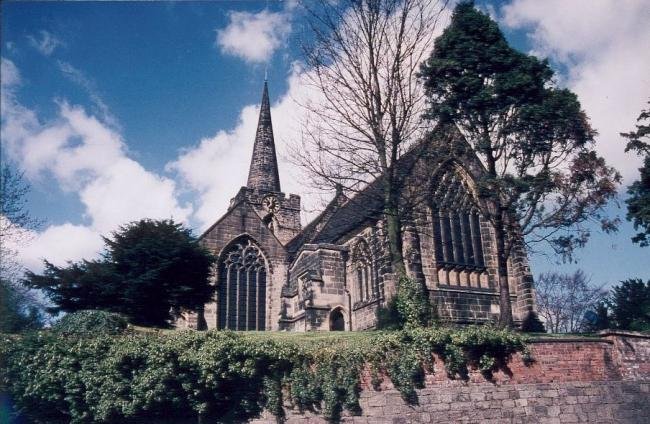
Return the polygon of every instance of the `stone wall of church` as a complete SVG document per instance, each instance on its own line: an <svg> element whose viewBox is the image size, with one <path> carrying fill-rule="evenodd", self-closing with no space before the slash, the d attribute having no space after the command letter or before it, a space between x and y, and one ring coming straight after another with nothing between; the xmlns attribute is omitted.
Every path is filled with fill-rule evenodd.
<svg viewBox="0 0 650 424"><path fill-rule="evenodd" d="M385 304L395 293L394 275L391 268L388 252L387 240L383 230L383 221L378 221L363 227L348 236L344 244L349 251L346 273L352 308L352 330L363 330L375 328L377 321L377 308L387 305ZM361 244L367 248L368 278L368 282L359 279L358 268L360 259Z"/></svg>
<svg viewBox="0 0 650 424"><path fill-rule="evenodd" d="M343 246L324 244L304 245L302 251L291 267L289 275L289 283L285 288L283 294L283 316L280 323L280 329L299 331L317 331L330 329L330 315L333 310L340 309L345 319L345 330L349 329L349 315L350 307L347 293L346 280L346 271L347 249Z"/></svg>

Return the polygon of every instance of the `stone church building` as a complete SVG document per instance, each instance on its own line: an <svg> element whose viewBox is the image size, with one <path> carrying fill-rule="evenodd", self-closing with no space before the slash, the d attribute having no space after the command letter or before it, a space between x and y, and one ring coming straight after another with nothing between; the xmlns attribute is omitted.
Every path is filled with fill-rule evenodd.
<svg viewBox="0 0 650 424"><path fill-rule="evenodd" d="M377 323L377 307L384 306L397 290L389 258L388 245L379 199L371 194L379 184L373 184L350 198L340 191L321 214L305 227L300 226L301 199L298 195L284 193L281 188L272 127L268 89L265 81L259 118L247 183L233 198L226 213L202 234L201 242L218 257L215 274L216 293L215 302L205 305L203 313L207 328L239 330L282 330L295 331L372 329ZM493 235L490 227L472 206L471 178L481 167L460 153L452 165L435 165L435 155L414 158L412 184L431 187L429 199L418 204L419 218L403 232L405 259L409 274L425 284L440 320L458 323L480 323L495 320L499 312L499 305ZM534 308L532 278L524 250L514 253L509 261L510 289L514 320L519 321ZM197 314L188 313L179 318L177 327L197 328Z"/></svg>

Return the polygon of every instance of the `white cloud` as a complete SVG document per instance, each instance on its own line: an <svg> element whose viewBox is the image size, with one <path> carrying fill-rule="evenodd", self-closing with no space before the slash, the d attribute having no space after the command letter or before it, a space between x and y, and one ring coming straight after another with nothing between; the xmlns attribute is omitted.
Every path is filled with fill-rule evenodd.
<svg viewBox="0 0 650 424"><path fill-rule="evenodd" d="M68 261L76 261L82 259L92 259L97 257L103 246L103 240L98 232L87 226L67 224L50 226L40 233L34 233L28 242L14 247L18 254L17 260L26 268L34 272L39 272L43 270L43 258L58 266L63 266Z"/></svg>
<svg viewBox="0 0 650 424"><path fill-rule="evenodd" d="M514 0L502 9L503 17L502 22L511 27L529 30L535 53L552 58L566 67L570 74L561 80L577 94L593 125L600 133L597 139L597 148L604 157L621 172L627 183L637 176L640 159L624 152L625 141L618 134L634 128L635 120L650 96L650 56L647 51L650 44L650 10L646 1L588 0L576 0L569 2L561 0Z"/></svg>
<svg viewBox="0 0 650 424"><path fill-rule="evenodd" d="M265 10L255 14L247 12L229 12L229 24L223 29L217 31L216 43L223 54L229 54L240 58L250 63L263 63L268 61L276 50L280 47L291 30L289 14L282 12L275 13Z"/></svg>
<svg viewBox="0 0 650 424"><path fill-rule="evenodd" d="M0 84L2 88L9 88L16 85L20 84L21 78L18 70L13 62L7 59L2 58L0 62Z"/></svg>
<svg viewBox="0 0 650 424"><path fill-rule="evenodd" d="M27 247L21 248L20 257L25 265L32 266L42 258L62 261L95 255L101 244L99 234L107 234L126 222L143 218L161 219L173 217L176 221L185 222L192 211L191 207L180 205L176 197L176 183L172 180L148 171L126 154L126 145L118 132L87 112L83 107L70 105L64 101L60 102L57 118L42 124L34 112L23 106L17 101L15 90L20 80L18 71L11 61L3 58L2 134L3 150L23 169L31 180L53 178L63 190L76 193L84 206L89 225L73 225L69 223L49 227L34 237L34 241ZM5 69L10 71L5 77Z"/></svg>
<svg viewBox="0 0 650 424"><path fill-rule="evenodd" d="M38 50L42 54L46 56L50 56L54 51L58 47L64 45L57 37L45 30L41 30L38 34L41 36L29 35L27 37L31 46Z"/></svg>
<svg viewBox="0 0 650 424"><path fill-rule="evenodd" d="M89 78L79 69L67 62L59 60L57 63L59 68L63 74L73 82L81 87L87 94L94 105L98 113L103 121L113 127L120 128L117 119L111 114L109 109L98 92L95 82Z"/></svg>

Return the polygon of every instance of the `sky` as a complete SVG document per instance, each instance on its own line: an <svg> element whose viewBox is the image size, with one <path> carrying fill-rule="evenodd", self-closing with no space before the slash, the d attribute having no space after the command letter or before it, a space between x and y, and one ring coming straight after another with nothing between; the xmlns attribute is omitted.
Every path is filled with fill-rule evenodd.
<svg viewBox="0 0 650 424"><path fill-rule="evenodd" d="M17 247L22 265L40 272L43 258L62 266L66 261L95 257L103 245L100 235L107 235L126 222L142 218L172 218L191 227L197 236L225 212L229 201L246 181L264 78L268 78L274 128L283 192L301 194L304 206L303 222L313 216L330 194L316 192L304 184L304 175L292 164L287 149L300 138L300 100L312 95L300 76L308 70L302 61L300 45L306 34L303 11L296 1L262 1L204 2L2 2L0 43L2 96L1 125L2 159L22 169L31 187L27 206L32 215L45 221L41 229L30 233L30 242ZM475 2L498 22L512 46L525 52L549 59L557 74L557 84L575 91L598 133L597 150L624 175L619 202L608 207L612 215L624 216L624 188L637 177L641 159L625 152L620 132L634 129L636 118L650 97L650 10L646 0L488 0ZM616 235L594 234L588 245L577 254L576 263L564 264L544 252L531 255L532 272L585 270L596 284L611 284L630 277L650 278L650 251L631 244L632 226L624 220ZM442 31L449 19L443 19L437 31Z"/></svg>

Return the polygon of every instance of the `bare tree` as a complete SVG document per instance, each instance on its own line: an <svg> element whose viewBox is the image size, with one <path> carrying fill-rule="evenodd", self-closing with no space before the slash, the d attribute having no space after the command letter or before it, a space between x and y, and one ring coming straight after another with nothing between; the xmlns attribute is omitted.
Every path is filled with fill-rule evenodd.
<svg viewBox="0 0 650 424"><path fill-rule="evenodd" d="M585 331L584 313L595 308L598 304L606 298L608 292L602 286L593 285L583 271L579 270L572 274L563 274L551 272L540 275L536 285L536 297L539 315L545 320L546 328L553 333L573 333Z"/></svg>
<svg viewBox="0 0 650 424"><path fill-rule="evenodd" d="M31 216L26 207L26 196L30 188L23 178L23 174L8 164L2 164L0 171L0 332L15 332L40 327L43 321L42 308L43 306L36 293L21 285L18 280L24 270L17 258L18 253L15 248L28 241L33 231L40 227L41 222Z"/></svg>
<svg viewBox="0 0 650 424"><path fill-rule="evenodd" d="M430 52L435 36L434 31L447 2L427 0L347 0L337 3L326 0L306 4L310 31L309 42L305 47L308 70L304 75L305 82L319 93L319 100L303 104L308 112L301 144L293 153L297 163L306 169L316 187L323 189L341 187L348 192L358 192L380 177L377 193L381 196L393 269L400 276L406 275L402 249L402 213L401 194L408 172L400 166L400 158L422 134L420 118L425 106L423 89L416 76L420 64Z"/></svg>
<svg viewBox="0 0 650 424"><path fill-rule="evenodd" d="M16 260L17 253L13 247L27 241L31 235L30 231L40 228L41 222L31 216L26 207L26 197L31 187L23 180L23 173L16 170L8 164L3 164L0 170L0 277L8 281L13 281L21 273L22 268Z"/></svg>

